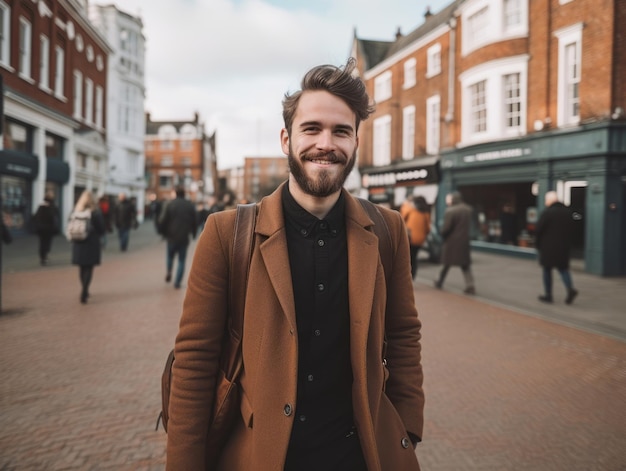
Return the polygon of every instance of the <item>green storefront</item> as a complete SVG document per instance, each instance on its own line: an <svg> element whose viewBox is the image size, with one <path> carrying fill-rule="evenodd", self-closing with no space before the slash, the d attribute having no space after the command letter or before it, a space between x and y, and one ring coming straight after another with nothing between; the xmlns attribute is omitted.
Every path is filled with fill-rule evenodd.
<svg viewBox="0 0 626 471"><path fill-rule="evenodd" d="M513 140L500 141L443 151L441 157L441 179L437 203L439 220L445 208L445 193L459 190L467 202L475 208L476 228L472 243L474 248L527 257L535 257L534 230L538 215L543 209L543 197L548 190L556 190L562 201L572 209L575 225L573 237L572 256L584 260L585 272L605 276L618 276L626 274L626 122L603 122L579 126L574 129L562 129L538 133Z"/></svg>

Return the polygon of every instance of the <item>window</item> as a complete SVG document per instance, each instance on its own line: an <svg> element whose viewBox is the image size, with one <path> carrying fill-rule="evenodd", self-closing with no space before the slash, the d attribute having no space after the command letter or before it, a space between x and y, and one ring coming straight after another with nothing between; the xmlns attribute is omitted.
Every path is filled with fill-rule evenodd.
<svg viewBox="0 0 626 471"><path fill-rule="evenodd" d="M505 127L508 129L517 129L521 127L521 98L520 77L519 73L512 73L503 76L504 104L505 108L504 112L505 120Z"/></svg>
<svg viewBox="0 0 626 471"><path fill-rule="evenodd" d="M412 159L414 156L415 126L415 106L408 106L403 109L403 123L402 146L402 155L403 159Z"/></svg>
<svg viewBox="0 0 626 471"><path fill-rule="evenodd" d="M20 16L19 45L19 74L24 78L31 78L31 64L32 42L31 38L32 30L32 26L30 22L24 18Z"/></svg>
<svg viewBox="0 0 626 471"><path fill-rule="evenodd" d="M49 61L50 47L49 38L44 35L40 35L40 41L39 80L40 87L45 90L49 90Z"/></svg>
<svg viewBox="0 0 626 471"><path fill-rule="evenodd" d="M403 87L406 89L413 87L416 83L416 58L411 58L404 62L404 82Z"/></svg>
<svg viewBox="0 0 626 471"><path fill-rule="evenodd" d="M374 152L373 157L373 164L376 166L381 166L389 164L391 161L391 115L385 115L374 120L373 125L374 130L373 137L373 148Z"/></svg>
<svg viewBox="0 0 626 471"><path fill-rule="evenodd" d="M427 51L427 71L426 76L431 77L437 75L441 73L441 44L439 43L430 47Z"/></svg>
<svg viewBox="0 0 626 471"><path fill-rule="evenodd" d="M74 72L73 106L74 110L73 115L75 119L82 119L82 106L83 86L82 73L76 69Z"/></svg>
<svg viewBox="0 0 626 471"><path fill-rule="evenodd" d="M519 26L522 24L522 8L521 4L522 0L503 0L503 25L505 31L510 30Z"/></svg>
<svg viewBox="0 0 626 471"><path fill-rule="evenodd" d="M557 115L558 125L566 125L577 124L580 120L580 101L579 88L581 77L582 25L580 23L558 31L555 33L559 41L558 75L557 108Z"/></svg>
<svg viewBox="0 0 626 471"><path fill-rule="evenodd" d="M173 164L173 156L171 155L163 155L161 158L161 166L172 166Z"/></svg>
<svg viewBox="0 0 626 471"><path fill-rule="evenodd" d="M64 69L65 65L64 56L64 50L61 46L56 46L55 49L55 89L54 87L55 95L59 98L64 98Z"/></svg>
<svg viewBox="0 0 626 471"><path fill-rule="evenodd" d="M184 156L182 157L181 158L181 165L183 165L185 167L190 167L192 163L192 158L188 156Z"/></svg>
<svg viewBox="0 0 626 471"><path fill-rule="evenodd" d="M479 133L487 131L487 119L486 96L486 81L484 80L470 86L470 93L471 100L470 109L470 125L473 133Z"/></svg>
<svg viewBox="0 0 626 471"><path fill-rule="evenodd" d="M0 63L6 66L10 66L10 7L4 2L0 0Z"/></svg>
<svg viewBox="0 0 626 471"><path fill-rule="evenodd" d="M374 94L376 102L381 102L392 97L392 75L391 71L387 71L375 78L375 90Z"/></svg>
<svg viewBox="0 0 626 471"><path fill-rule="evenodd" d="M64 139L60 137L50 133L45 133L45 150L47 158L52 158L56 159L63 160L64 148Z"/></svg>
<svg viewBox="0 0 626 471"><path fill-rule="evenodd" d="M6 129L4 133L4 148L9 149L26 152L32 152L33 148L33 128L24 124L6 119Z"/></svg>
<svg viewBox="0 0 626 471"><path fill-rule="evenodd" d="M95 124L97 128L103 128L103 94L104 94L102 86L96 86L96 109Z"/></svg>
<svg viewBox="0 0 626 471"><path fill-rule="evenodd" d="M488 35L489 21L489 7L485 6L468 18L468 42L471 47L476 47L484 43Z"/></svg>
<svg viewBox="0 0 626 471"><path fill-rule="evenodd" d="M138 175L140 172L140 167L139 163L140 161L140 157L138 153L133 151L127 151L126 160L126 172L131 175Z"/></svg>
<svg viewBox="0 0 626 471"><path fill-rule="evenodd" d="M429 154L438 154L440 146L440 96L436 95L427 99L426 121L426 152Z"/></svg>
<svg viewBox="0 0 626 471"><path fill-rule="evenodd" d="M87 170L88 166L88 160L89 160L87 155L81 152L77 152L76 159L77 167L84 170Z"/></svg>
<svg viewBox="0 0 626 471"><path fill-rule="evenodd" d="M464 72L459 76L462 92L462 136L461 140L463 145L521 136L526 133L527 81L528 55L519 55L497 60L486 62Z"/></svg>
<svg viewBox="0 0 626 471"><path fill-rule="evenodd" d="M85 119L87 123L94 123L93 108L94 88L93 81L87 77L85 80Z"/></svg>

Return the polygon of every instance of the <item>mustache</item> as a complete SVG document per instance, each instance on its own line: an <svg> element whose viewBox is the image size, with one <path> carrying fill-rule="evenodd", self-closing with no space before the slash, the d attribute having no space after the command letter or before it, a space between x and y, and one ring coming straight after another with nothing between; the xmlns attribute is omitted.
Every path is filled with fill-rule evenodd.
<svg viewBox="0 0 626 471"><path fill-rule="evenodd" d="M318 152L316 153L306 153L302 155L302 158L306 160L324 160L333 163L337 162L342 163L348 162L346 156L336 154L335 152Z"/></svg>

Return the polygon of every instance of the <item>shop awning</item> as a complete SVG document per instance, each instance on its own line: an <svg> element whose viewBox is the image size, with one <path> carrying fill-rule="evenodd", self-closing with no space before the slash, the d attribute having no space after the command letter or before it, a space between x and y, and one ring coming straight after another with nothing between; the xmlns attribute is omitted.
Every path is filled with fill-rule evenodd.
<svg viewBox="0 0 626 471"><path fill-rule="evenodd" d="M26 152L11 150L0 150L0 174L9 175L32 180L37 177L39 168L39 162L37 156Z"/></svg>

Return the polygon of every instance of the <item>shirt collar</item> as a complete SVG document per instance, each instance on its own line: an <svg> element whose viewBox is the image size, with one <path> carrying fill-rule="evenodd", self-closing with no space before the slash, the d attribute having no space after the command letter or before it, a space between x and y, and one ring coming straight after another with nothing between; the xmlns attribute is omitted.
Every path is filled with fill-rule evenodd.
<svg viewBox="0 0 626 471"><path fill-rule="evenodd" d="M345 198L342 190L336 203L324 219L319 219L307 211L298 204L289 191L288 185L284 185L282 193L282 202L286 223L295 228L302 236L306 237L318 230L328 231L333 235L337 235L342 231L345 224Z"/></svg>

